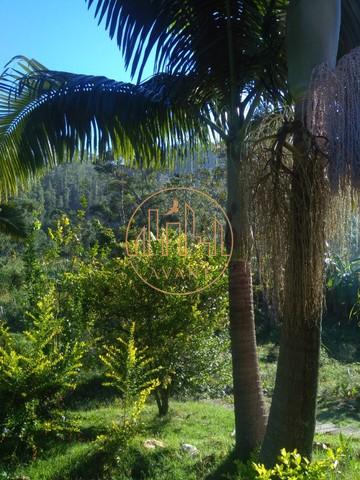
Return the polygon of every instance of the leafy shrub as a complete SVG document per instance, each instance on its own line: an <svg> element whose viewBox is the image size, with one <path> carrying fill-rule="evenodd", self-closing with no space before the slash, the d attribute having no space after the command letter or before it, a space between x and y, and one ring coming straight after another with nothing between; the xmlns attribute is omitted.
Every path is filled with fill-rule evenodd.
<svg viewBox="0 0 360 480"><path fill-rule="evenodd" d="M77 318L72 323L91 331L89 335L93 338L93 352L100 349L103 342L110 343L116 340L121 330L128 331L132 322L136 322L136 344L141 348L147 348L153 363L152 368L160 368L158 376L161 384L155 391L160 414L166 414L170 395L201 395L222 395L231 385L231 368L229 358L229 341L226 327L227 307L226 280L225 276L205 291L190 296L166 295L151 288L136 274L128 257L113 257L111 249L93 247L91 255L78 257L73 270L65 273L60 283L63 312L66 318ZM174 255L156 257L158 271L167 271L178 268L180 262L191 262L199 268L210 265L199 248L186 258ZM194 289L206 286L207 282L205 278L184 273L181 282L189 281ZM140 266L144 277L153 264L148 257L144 257L143 262ZM177 240L169 241L169 251L177 251ZM98 356L92 355L92 360Z"/></svg>
<svg viewBox="0 0 360 480"><path fill-rule="evenodd" d="M218 375L221 368L220 362L214 362L215 357L219 360L227 361L226 348L227 342L218 342L215 336L224 329L227 305L227 297L225 292L226 278L222 278L203 292L187 295L165 295L147 286L134 270L128 257L117 260L117 268L119 272L113 282L117 292L122 292L120 310L125 322L128 318L137 323L137 342L143 347L147 347L154 362L154 367L161 367L159 378L161 384L155 393L160 415L167 414L169 398L173 395L182 395L197 394L210 377ZM200 250L194 250L185 258L177 255L177 239L168 241L170 256L143 257L141 264L137 265L137 270L143 278L147 278L147 271L155 261L157 271L166 271L179 268L180 263L196 264L199 270L209 263ZM189 282L193 290L207 286L206 278L190 274L188 279L185 272L180 284L183 285Z"/></svg>
<svg viewBox="0 0 360 480"><path fill-rule="evenodd" d="M76 387L76 380L84 350L84 344L77 342L69 343L64 341L63 335L63 326L56 315L56 305L54 288L50 288L49 293L38 303L36 315L30 315L32 324L30 328L21 334L13 335L4 324L0 324L0 402L1 406L0 417L0 442L3 452L15 454L19 451L29 451L35 456L41 439L44 435L52 433L60 437L66 432L73 429L72 423L67 419L62 407L61 402L65 392Z"/></svg>
<svg viewBox="0 0 360 480"><path fill-rule="evenodd" d="M336 471L339 464L339 459L343 454L342 449L338 448L335 453L332 449L326 449L326 459L311 462L306 458L301 456L295 449L293 452L288 452L284 449L281 450L281 454L279 458L279 462L272 468L268 469L263 465L254 463L253 466L257 474L255 478L257 480L326 480L330 472Z"/></svg>
<svg viewBox="0 0 360 480"><path fill-rule="evenodd" d="M70 341L75 338L87 341L87 351L83 362L85 366L83 373L98 371L101 375L104 365L98 360L104 343L116 342L120 331L128 331L132 322L136 322L136 343L141 348L147 348L152 359L152 368L162 367L158 375L161 385L157 387L155 392L160 415L167 412L170 396L219 396L229 393L232 384L228 334L226 325L227 309L226 280L225 276L202 292L189 296L165 295L151 288L136 274L128 257L119 257L119 252L124 251L124 245L118 242L113 231L96 222L93 226L103 243L96 242L87 247L85 241L84 211L80 211L77 216L78 223L72 224L66 215L61 216L53 229L49 229L50 246L43 255L38 255L34 243L39 232L39 223L28 242L25 258L29 304L35 304L49 280L56 284L56 291L60 308L59 313L64 323L64 333ZM180 285L187 283L194 290L200 290L209 283L204 272L216 270L216 257L207 257L202 248L196 248L185 258L178 255L178 239L169 242L169 256L156 255L156 271L176 271L181 267L182 274ZM154 269L152 260L145 256L139 267L144 277ZM193 275L187 268L189 263L200 275Z"/></svg>
<svg viewBox="0 0 360 480"><path fill-rule="evenodd" d="M120 401L122 414L121 421L113 425L113 436L124 441L129 439L136 429L140 415L150 394L161 384L156 377L159 369L154 369L151 367L152 359L146 356L146 350L139 350L135 344L135 323L132 323L127 341L118 336L117 340L117 345L104 346L105 353L99 356L105 367L105 375L108 380L104 385L117 389L121 396Z"/></svg>

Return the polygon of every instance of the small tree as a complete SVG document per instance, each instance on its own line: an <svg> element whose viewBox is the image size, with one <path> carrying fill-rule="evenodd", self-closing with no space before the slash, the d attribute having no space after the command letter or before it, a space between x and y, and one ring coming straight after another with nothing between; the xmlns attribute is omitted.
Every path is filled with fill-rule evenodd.
<svg viewBox="0 0 360 480"><path fill-rule="evenodd" d="M169 243L169 255L143 256L136 266L136 273L130 259L126 257L117 261L122 274L118 276L118 291L123 292L122 301L123 316L137 322L137 335L139 343L147 346L155 367L162 367L159 373L160 385L155 392L160 415L165 415L168 411L170 395L192 390L202 377L219 366L209 362L208 350L217 347L218 351L212 352L213 356L220 355L221 344L211 341L219 328L224 326L227 312L226 275L202 291L209 281L203 271L216 272L216 265L220 260L216 257L207 257L201 248L193 248L186 258L177 254L179 238L173 238ZM182 272L177 287L180 291L186 287L198 292L190 295L166 294L150 287L139 277L146 278L150 272L168 272L159 280L165 290L171 271ZM187 269L190 264L192 269Z"/></svg>
<svg viewBox="0 0 360 480"><path fill-rule="evenodd" d="M160 415L167 414L170 394L182 394L193 392L210 374L216 374L223 364L220 359L226 356L228 343L219 341L219 331L223 332L227 314L226 275L222 276L214 283L203 291L190 295L167 295L152 288L143 281L133 268L130 257L111 257L110 250L98 254L89 261L79 262L77 270L66 275L66 280L69 284L67 291L82 291L82 305L79 310L83 312L85 324L90 317L93 324L93 337L100 339L107 344L116 343L120 334L130 332L132 322L136 323L135 340L140 349L147 348L148 354L152 359L151 368L160 368L158 375L161 384L156 388L155 393ZM137 267L143 277L154 271L163 272L190 264L195 264L198 272L204 271L205 267L210 271L219 259L206 257L201 249L196 249L186 258L176 255L177 239L172 239L169 244L169 256L143 257ZM185 285L193 290L199 290L207 285L208 279L203 275L195 275L185 268L179 283L179 288ZM158 280L166 282L166 278Z"/></svg>
<svg viewBox="0 0 360 480"><path fill-rule="evenodd" d="M65 215L59 221L56 229L48 231L53 244L45 256L42 270L45 279L54 278L60 305L59 315L63 320L67 338L87 339L86 364L93 369L99 366L98 355L103 354L102 345L117 345L119 337L130 332L132 323L136 323L135 340L140 349L146 348L151 359L151 368L159 369L158 377L160 382L155 391L160 416L168 412L170 395L196 393L205 389L204 385L218 375L229 356L225 325L228 305L226 290L226 275L219 277L219 264L225 261L223 257L209 256L205 248L196 244L186 257L178 254L178 245L181 238L175 237L168 242L168 255L143 256L138 259L136 274L129 256L116 256L118 251L124 251L124 245L117 243L113 231L98 223L97 227L108 240L101 247L96 242L88 248L83 247L81 240L84 232L82 222L74 226ZM157 279L159 287L166 291L172 274L172 287L179 292L191 290L197 293L189 295L168 295L152 288L142 280L155 272L168 272Z"/></svg>

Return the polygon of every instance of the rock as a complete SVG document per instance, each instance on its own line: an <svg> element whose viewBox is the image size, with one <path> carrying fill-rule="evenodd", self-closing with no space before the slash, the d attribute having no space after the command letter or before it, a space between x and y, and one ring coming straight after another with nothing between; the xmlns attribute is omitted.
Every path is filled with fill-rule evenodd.
<svg viewBox="0 0 360 480"><path fill-rule="evenodd" d="M182 450L192 456L197 455L199 452L199 450L194 446L190 444L182 444L181 447Z"/></svg>
<svg viewBox="0 0 360 480"><path fill-rule="evenodd" d="M317 450L328 450L326 449L330 448L330 444L319 442L314 442L313 444L313 448Z"/></svg>
<svg viewBox="0 0 360 480"><path fill-rule="evenodd" d="M143 442L144 449L145 448L150 449L161 448L165 448L165 444L162 441L154 439L148 439Z"/></svg>

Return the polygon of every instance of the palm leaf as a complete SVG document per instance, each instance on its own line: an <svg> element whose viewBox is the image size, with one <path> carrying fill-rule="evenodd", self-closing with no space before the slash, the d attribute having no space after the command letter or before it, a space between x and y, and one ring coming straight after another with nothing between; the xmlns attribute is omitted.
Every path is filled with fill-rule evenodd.
<svg viewBox="0 0 360 480"><path fill-rule="evenodd" d="M80 75L46 70L37 63L21 58L14 66L10 65L0 79L0 157L3 163L0 167L4 172L2 187L5 194L13 192L16 183L34 175L40 169L52 167L60 161L71 161L77 156L104 156L110 148L116 155L124 157L130 163L135 162L154 166L163 164L196 149L197 145L206 145L209 137L209 130L206 123L200 121L200 113L204 119L208 114L210 97L205 84L196 75L184 77L180 75L160 74L138 85L119 82L102 77Z"/></svg>
<svg viewBox="0 0 360 480"><path fill-rule="evenodd" d="M89 7L95 4L95 15L100 23L104 23L111 38L115 37L133 76L138 72L140 77L151 52L155 51L155 72L166 71L181 73L196 73L205 77L213 86L222 90L229 90L230 68L230 56L235 69L236 83L240 89L253 80L265 92L276 94L283 90L286 82L285 33L285 14L288 0L174 0L170 2L165 0L140 1L124 0L86 0ZM233 43L230 52L228 33L230 29L233 39Z"/></svg>

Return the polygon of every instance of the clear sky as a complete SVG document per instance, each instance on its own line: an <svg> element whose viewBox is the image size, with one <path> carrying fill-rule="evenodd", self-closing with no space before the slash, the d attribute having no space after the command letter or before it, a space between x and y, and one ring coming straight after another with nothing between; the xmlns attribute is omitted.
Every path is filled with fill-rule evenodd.
<svg viewBox="0 0 360 480"><path fill-rule="evenodd" d="M94 7L89 11L84 0L0 0L0 72L5 64L13 57L20 54L37 60L49 69L96 75L104 75L110 78L123 81L130 81L130 75L125 70L121 54L115 41L111 41L103 25L98 26L94 16ZM151 75L152 71L149 67L144 73L145 78Z"/></svg>

